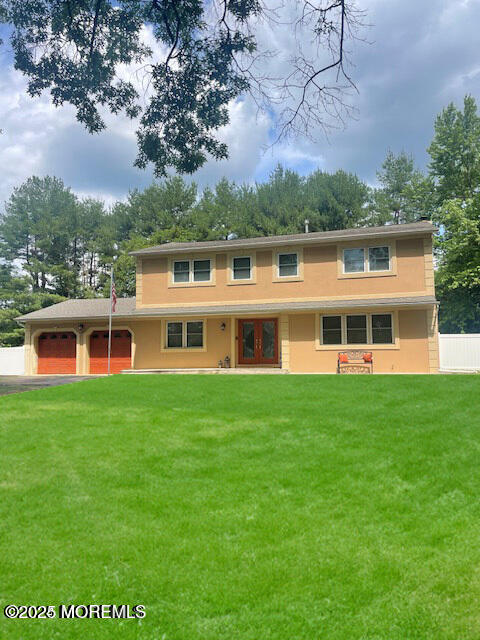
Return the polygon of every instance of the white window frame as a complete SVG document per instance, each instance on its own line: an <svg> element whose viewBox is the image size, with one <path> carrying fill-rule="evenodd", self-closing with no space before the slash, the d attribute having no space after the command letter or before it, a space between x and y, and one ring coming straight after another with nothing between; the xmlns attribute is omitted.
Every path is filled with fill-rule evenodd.
<svg viewBox="0 0 480 640"><path fill-rule="evenodd" d="M392 268L392 253L390 245L386 244L387 245L375 245L366 247L365 253L366 255L366 261L367 271L370 273L383 273L390 272ZM388 248L388 269L372 270L370 268L370 257L369 255L370 249L374 249L377 248Z"/></svg>
<svg viewBox="0 0 480 640"><path fill-rule="evenodd" d="M236 255L231 257L231 278L233 282L251 282L253 273L253 261L251 255ZM235 268L234 264L236 259L244 259L249 258L249 278L235 278Z"/></svg>
<svg viewBox="0 0 480 640"><path fill-rule="evenodd" d="M197 352L206 350L206 320L203 318L190 318L186 319L169 319L164 321L164 333L162 350L170 352L175 351L195 351ZM188 323L193 323L202 322L202 346L187 346L187 327ZM168 344L168 328L169 324L182 324L182 346L178 347L170 347Z"/></svg>
<svg viewBox="0 0 480 640"><path fill-rule="evenodd" d="M188 258L176 257L171 260L171 285L178 287L192 285L199 286L213 283L213 273L214 271L213 260L211 256L207 256L205 257L200 257ZM210 265L209 280L199 280L201 281L194 280L194 262L200 261L209 261ZM189 272L188 270L189 277L187 281L177 282L175 279L175 263L180 262L189 262Z"/></svg>
<svg viewBox="0 0 480 640"><path fill-rule="evenodd" d="M188 284L191 280L191 274L192 268L191 261L188 259L174 259L172 262L172 282L177 285L182 285ZM189 267L188 270L188 280L184 281L178 281L178 283L175 279L175 264L182 262L188 263Z"/></svg>
<svg viewBox="0 0 480 640"><path fill-rule="evenodd" d="M366 272L365 247L345 247L343 249L342 256L343 274L348 275L362 274ZM345 252L353 250L363 250L363 267L364 267L362 271L345 271Z"/></svg>
<svg viewBox="0 0 480 640"><path fill-rule="evenodd" d="M389 244L375 244L373 245L352 247L342 247L342 274L351 277L359 276L362 274L389 274L393 272L392 251L392 246ZM374 249L377 248L388 248L388 257L389 263L387 269L375 270L370 269L370 264L369 255L370 249ZM350 250L363 250L363 271L345 271L345 252Z"/></svg>
<svg viewBox="0 0 480 640"><path fill-rule="evenodd" d="M212 282L212 262L211 258L207 257L203 258L197 258L199 257L191 259L191 273L192 283L198 284L204 282ZM209 276L208 280L195 280L195 262L206 262L207 260L209 263Z"/></svg>
<svg viewBox="0 0 480 640"><path fill-rule="evenodd" d="M366 313L339 313L319 314L318 318L319 338L320 346L328 348L345 347L366 346L380 349L385 348L391 348L396 345L396 322L394 312L390 311L377 311ZM366 316L367 343L347 343L347 316ZM381 343L373 343L372 324L372 315L390 315L391 319L391 324L392 338L391 342ZM341 342L337 345L329 343L325 344L323 338L323 317L337 317L341 316Z"/></svg>
<svg viewBox="0 0 480 640"><path fill-rule="evenodd" d="M280 279L299 278L300 259L298 251L282 251L277 253L277 277ZM282 276L280 272L280 257L286 255L296 255L296 273L288 275Z"/></svg>
<svg viewBox="0 0 480 640"><path fill-rule="evenodd" d="M332 314L319 314L320 334L320 342L323 346L324 342L323 337L323 317L340 317L341 323L340 321L341 343L339 344L343 344L344 330L344 319L341 313L336 313ZM327 343L326 347L327 346L337 346L333 343Z"/></svg>
<svg viewBox="0 0 480 640"><path fill-rule="evenodd" d="M371 335L370 331L371 323L371 318L370 314L366 313L343 313L344 321L344 327L341 329L344 330L344 335L342 332L342 342L344 339L344 344L348 346L358 344L370 344L371 340ZM348 343L348 333L347 318L349 317L366 317L366 324L365 328L366 332L366 342L354 343Z"/></svg>
<svg viewBox="0 0 480 640"><path fill-rule="evenodd" d="M370 334L369 337L369 342L374 346L381 345L379 346L385 345L395 344L395 317L393 313L387 312L384 313L380 311L370 314L369 327ZM392 341L389 343L374 343L373 340L373 323L372 325L374 315L389 315L391 319L391 329Z"/></svg>

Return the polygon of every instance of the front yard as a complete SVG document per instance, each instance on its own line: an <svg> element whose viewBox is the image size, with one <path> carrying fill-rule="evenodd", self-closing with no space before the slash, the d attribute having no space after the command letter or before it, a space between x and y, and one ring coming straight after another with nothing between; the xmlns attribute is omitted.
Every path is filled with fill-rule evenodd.
<svg viewBox="0 0 480 640"><path fill-rule="evenodd" d="M480 638L480 376L117 376L0 398L0 637L39 640L112 638L150 640L337 640L472 640ZM68 603L145 604L144 620L6 620L2 608L10 603L41 605Z"/></svg>

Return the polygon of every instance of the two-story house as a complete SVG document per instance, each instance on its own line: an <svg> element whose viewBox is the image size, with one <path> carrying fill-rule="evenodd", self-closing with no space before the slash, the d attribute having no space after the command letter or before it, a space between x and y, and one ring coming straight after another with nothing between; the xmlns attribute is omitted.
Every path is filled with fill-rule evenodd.
<svg viewBox="0 0 480 640"><path fill-rule="evenodd" d="M335 373L339 351L356 348L373 352L376 373L434 373L438 371L437 303L435 299L432 248L433 227L428 221L410 224L233 240L166 244L132 252L137 261L136 298L119 299L113 318L111 371L214 368L227 359L232 367L278 367L291 372ZM107 369L109 300L104 299L69 300L21 317L19 321L25 324L26 372L30 374L61 373L104 373Z"/></svg>

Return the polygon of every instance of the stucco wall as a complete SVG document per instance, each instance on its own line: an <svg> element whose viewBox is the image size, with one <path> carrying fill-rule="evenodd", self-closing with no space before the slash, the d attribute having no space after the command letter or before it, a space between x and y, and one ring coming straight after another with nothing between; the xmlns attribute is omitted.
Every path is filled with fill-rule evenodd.
<svg viewBox="0 0 480 640"><path fill-rule="evenodd" d="M368 277L338 278L337 244L305 247L303 252L304 260L304 280L294 282L273 282L273 265L275 252L271 250L256 250L256 284L228 284L227 257L225 253L215 255L215 283L210 286L169 287L169 257L143 259L138 273L137 305L142 306L154 306L180 304L185 305L199 303L218 303L260 300L286 300L294 298L343 298L364 296L369 297L426 292L425 269L425 252L428 248L423 237L395 240L397 275L379 275ZM255 252L244 251L246 256Z"/></svg>
<svg viewBox="0 0 480 640"><path fill-rule="evenodd" d="M235 333L236 322L227 317L210 317L206 320L206 349L202 351L169 351L164 349L162 319L148 319L113 322L113 328L129 329L132 334L132 367L136 369L161 368L192 368L217 367L218 361L228 355L235 367L237 344ZM381 373L421 373L436 372L438 365L432 355L432 343L438 340L438 334L429 332L429 316L431 310L398 310L397 315L398 348L384 348L368 345L368 350L374 353L375 371ZM318 372L335 373L337 352L349 347L338 347L327 349L316 349L316 313L284 315L279 318L279 339L283 366L294 372ZM107 323L85 322L83 331L78 334L77 353L77 374L89 374L89 336L94 329L107 329ZM35 355L38 336L42 331L72 329L78 329L77 326L60 326L46 323L27 329L26 336L32 335L32 341L26 350L26 374L36 374L36 359ZM223 322L226 329L221 329Z"/></svg>
<svg viewBox="0 0 480 640"><path fill-rule="evenodd" d="M133 368L137 369L152 368L190 368L217 367L219 360L223 360L227 355L232 359L231 347L230 318L214 318L206 319L206 351L187 350L170 352L163 349L162 338L162 321L158 319L139 321L134 322L136 341L136 348ZM220 329L223 322L226 326L224 330Z"/></svg>
<svg viewBox="0 0 480 640"><path fill-rule="evenodd" d="M430 373L429 347L426 310L398 310L399 349L383 349L374 345L368 345L368 351L373 351L375 373ZM347 350L347 345L338 348L326 350L317 350L315 346L315 326L316 318L315 314L290 315L290 371L295 372L324 372L335 373L336 369L338 351Z"/></svg>

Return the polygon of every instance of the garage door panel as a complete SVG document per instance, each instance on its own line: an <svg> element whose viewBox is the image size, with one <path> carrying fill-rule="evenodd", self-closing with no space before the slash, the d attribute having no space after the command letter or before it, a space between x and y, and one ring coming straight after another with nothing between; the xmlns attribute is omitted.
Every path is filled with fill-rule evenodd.
<svg viewBox="0 0 480 640"><path fill-rule="evenodd" d="M129 369L131 366L131 336L129 332L125 330L119 331L112 330L111 358L111 373L119 373L124 369ZM91 334L90 339L90 373L95 373L99 374L108 373L108 332L104 331L96 331Z"/></svg>
<svg viewBox="0 0 480 640"><path fill-rule="evenodd" d="M76 337L74 332L45 332L40 335L38 341L38 368L37 370L39 374L76 374Z"/></svg>

